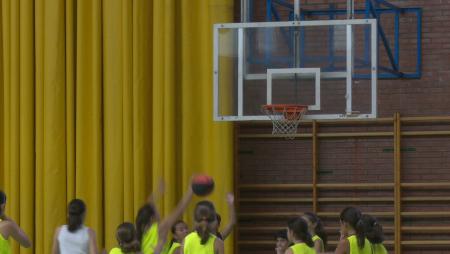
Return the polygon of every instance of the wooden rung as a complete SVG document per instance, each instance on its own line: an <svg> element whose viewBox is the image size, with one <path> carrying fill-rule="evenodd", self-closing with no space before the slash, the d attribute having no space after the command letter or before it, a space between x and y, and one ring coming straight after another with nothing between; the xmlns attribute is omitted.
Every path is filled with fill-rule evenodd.
<svg viewBox="0 0 450 254"><path fill-rule="evenodd" d="M446 245L450 245L450 240L410 240L406 241L402 241L401 245L414 246L430 246Z"/></svg>
<svg viewBox="0 0 450 254"><path fill-rule="evenodd" d="M317 188L324 189L370 189L368 190L375 189L390 189L394 187L394 183L349 183L351 184L343 183L321 183L317 184ZM239 189L244 190L265 190L269 191L278 190L311 190L313 186L312 184L244 184L239 186Z"/></svg>
<svg viewBox="0 0 450 254"><path fill-rule="evenodd" d="M430 182L426 183L402 183L401 186L403 188L418 188L435 189L450 188L450 182L439 182L433 183Z"/></svg>
<svg viewBox="0 0 450 254"><path fill-rule="evenodd" d="M428 117L401 117L401 119L400 119L402 123L449 123L450 121L450 117L448 116L430 116Z"/></svg>
<svg viewBox="0 0 450 254"><path fill-rule="evenodd" d="M450 131L402 131L401 134L403 136L445 136L450 135Z"/></svg>
<svg viewBox="0 0 450 254"><path fill-rule="evenodd" d="M300 216L301 212L296 213L294 212L259 212L255 213L240 213L238 217L265 217L263 218L291 217ZM435 217L443 217L450 218L450 211L445 211L441 212L401 212L402 217L426 217L430 218ZM388 218L394 216L394 212L371 212L370 214L376 217L381 218ZM318 217L331 218L336 218L339 216L339 212L318 212Z"/></svg>
<svg viewBox="0 0 450 254"><path fill-rule="evenodd" d="M269 191L278 190L309 190L312 188L312 184L243 184L238 187L242 190L265 190Z"/></svg>
<svg viewBox="0 0 450 254"><path fill-rule="evenodd" d="M436 201L450 201L450 197L404 197L403 196L402 201L411 202L419 202Z"/></svg>
<svg viewBox="0 0 450 254"><path fill-rule="evenodd" d="M275 245L275 241L261 240L256 240L252 241L248 240L242 240L238 241L238 244L241 245L273 245L271 246Z"/></svg>
<svg viewBox="0 0 450 254"><path fill-rule="evenodd" d="M376 217L380 217L378 218L385 217L392 217L394 216L394 212L371 212L370 214ZM319 212L316 214L320 217L331 217L331 218L335 217L339 217L340 212Z"/></svg>
<svg viewBox="0 0 450 254"><path fill-rule="evenodd" d="M388 246L389 246L394 244L394 241L385 241L384 240L383 245ZM329 240L327 244L329 245L336 246L338 243L338 241L335 241L331 240L330 242Z"/></svg>
<svg viewBox="0 0 450 254"><path fill-rule="evenodd" d="M384 118L364 119L344 119L330 120L326 119L320 120L316 120L317 123L322 126L327 126L332 125L330 126L341 125L363 125L384 124L392 124L394 119L391 117L388 117Z"/></svg>
<svg viewBox="0 0 450 254"><path fill-rule="evenodd" d="M340 228L341 227L325 227L325 231L330 232L337 232L335 233L339 232ZM394 231L394 227L388 226L387 227L383 226L383 231L386 232L392 232Z"/></svg>
<svg viewBox="0 0 450 254"><path fill-rule="evenodd" d="M312 198L242 198L241 197L240 202L255 203L299 203L312 202Z"/></svg>
<svg viewBox="0 0 450 254"><path fill-rule="evenodd" d="M354 197L338 198L334 197L332 198L318 198L318 201L321 202L328 202L332 203L343 202L393 202L395 198L391 197L362 197L360 198Z"/></svg>
<svg viewBox="0 0 450 254"><path fill-rule="evenodd" d="M436 233L443 232L450 232L450 226L403 226L402 229L402 231L407 232L414 232L423 233L438 232Z"/></svg>
<svg viewBox="0 0 450 254"><path fill-rule="evenodd" d="M393 197L364 197L360 198L354 197L347 197L343 198L337 197L330 198L318 198L318 202L329 203L355 202L392 202L394 201ZM298 203L305 203L312 202L312 198L277 198L241 198L239 201L242 203Z"/></svg>
<svg viewBox="0 0 450 254"><path fill-rule="evenodd" d="M286 218L295 217L300 215L303 213L283 212L259 212L257 213L242 213L238 214L239 217L246 218L256 218L254 217L263 218L273 218L282 217Z"/></svg>
<svg viewBox="0 0 450 254"><path fill-rule="evenodd" d="M286 227L268 226L257 226L253 227L239 227L238 229L239 231L250 232L276 232L280 230L286 229Z"/></svg>
<svg viewBox="0 0 450 254"><path fill-rule="evenodd" d="M390 189L394 187L394 183L353 183L349 184L345 183L319 183L316 188L325 189L386 189ZM311 184L244 184L239 186L240 189L245 190L265 190L269 191L278 190L309 190L314 186ZM450 182L437 182L435 183L429 182L427 183L401 183L401 188L424 188L435 189L450 188Z"/></svg>
<svg viewBox="0 0 450 254"><path fill-rule="evenodd" d="M391 137L395 134L392 132L373 131L371 132L362 132L334 133L318 133L317 136L319 138L333 138L352 137Z"/></svg>
<svg viewBox="0 0 450 254"><path fill-rule="evenodd" d="M362 183L342 184L338 184L325 183L321 184L317 184L317 188L324 189L390 189L394 187L394 183Z"/></svg>
<svg viewBox="0 0 450 254"><path fill-rule="evenodd" d="M449 218L450 216L450 211L443 211L439 212L437 211L435 212L403 212L400 214L404 217L430 217L428 218L437 217L444 217Z"/></svg>

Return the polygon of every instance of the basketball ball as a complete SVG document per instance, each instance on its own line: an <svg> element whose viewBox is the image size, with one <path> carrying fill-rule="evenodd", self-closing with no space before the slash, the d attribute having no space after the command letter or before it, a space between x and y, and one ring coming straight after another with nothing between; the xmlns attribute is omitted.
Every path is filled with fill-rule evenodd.
<svg viewBox="0 0 450 254"><path fill-rule="evenodd" d="M209 176L204 174L200 174L200 175L195 176L192 181L192 189L194 193L198 196L206 196L210 194L213 191L214 187L214 180Z"/></svg>

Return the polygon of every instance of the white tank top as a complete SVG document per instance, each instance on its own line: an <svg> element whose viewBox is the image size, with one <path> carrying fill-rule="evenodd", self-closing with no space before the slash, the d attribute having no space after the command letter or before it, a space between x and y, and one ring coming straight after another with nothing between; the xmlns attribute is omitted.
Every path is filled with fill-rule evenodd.
<svg viewBox="0 0 450 254"><path fill-rule="evenodd" d="M67 225L63 225L59 233L58 237L59 249L61 254L89 254L89 233L87 227L83 226L74 232L69 232Z"/></svg>

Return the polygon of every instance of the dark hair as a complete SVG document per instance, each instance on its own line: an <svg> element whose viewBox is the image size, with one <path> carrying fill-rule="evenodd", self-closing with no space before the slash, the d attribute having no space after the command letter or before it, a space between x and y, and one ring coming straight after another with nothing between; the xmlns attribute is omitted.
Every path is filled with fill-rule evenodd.
<svg viewBox="0 0 450 254"><path fill-rule="evenodd" d="M314 241L313 243L312 237L309 232L307 223L303 218L297 217L297 218L290 219L288 223L288 227L293 233L295 238L302 241L310 247L314 247Z"/></svg>
<svg viewBox="0 0 450 254"><path fill-rule="evenodd" d="M202 245L206 244L209 239L210 235L210 229L209 225L217 219L216 212L213 204L209 201L201 201L196 204L194 215L194 219L197 223L198 224L195 229L197 233L201 238L201 243Z"/></svg>
<svg viewBox="0 0 450 254"><path fill-rule="evenodd" d="M86 206L84 202L82 200L78 199L74 199L69 203L68 208L68 222L67 220L68 228L69 232L74 232L78 230L83 224L83 218L86 210Z"/></svg>
<svg viewBox="0 0 450 254"><path fill-rule="evenodd" d="M137 239L136 230L133 224L128 222L124 222L118 226L116 234L116 237L120 247L123 253L127 253L136 252L140 251L140 243Z"/></svg>
<svg viewBox="0 0 450 254"><path fill-rule="evenodd" d="M135 223L136 223L137 240L141 242L143 236L145 232L148 225L151 225L156 214L156 211L153 205L147 203L140 208L137 214Z"/></svg>
<svg viewBox="0 0 450 254"><path fill-rule="evenodd" d="M220 214L216 213L217 221L218 226L220 226L221 222L221 218Z"/></svg>
<svg viewBox="0 0 450 254"><path fill-rule="evenodd" d="M312 224L316 224L315 228L314 229L315 234L321 238L323 242L324 248L326 248L327 240L327 235L325 231L324 226L322 222L318 216L315 213L307 212L303 214Z"/></svg>
<svg viewBox="0 0 450 254"><path fill-rule="evenodd" d="M349 224L356 231L356 235L358 243L358 246L360 249L364 248L365 242L365 236L364 227L363 223L361 219L362 218L362 214L360 210L356 208L352 207L346 207L340 214L340 220Z"/></svg>
<svg viewBox="0 0 450 254"><path fill-rule="evenodd" d="M383 242L384 240L384 236L383 232L382 225L378 223L376 219L372 216L367 214L363 214L362 216L362 220L363 222L365 235L368 240L373 244L379 244Z"/></svg>
<svg viewBox="0 0 450 254"><path fill-rule="evenodd" d="M288 240L287 233L287 231L285 230L279 230L281 231L277 231L274 236L275 236L275 240L276 239L280 238Z"/></svg>
<svg viewBox="0 0 450 254"><path fill-rule="evenodd" d="M6 194L4 192L0 190L0 205L4 205L6 202ZM3 215L4 211L2 210L0 210L0 215Z"/></svg>
<svg viewBox="0 0 450 254"><path fill-rule="evenodd" d="M6 195L4 191L0 190L0 205L2 205L6 203Z"/></svg>

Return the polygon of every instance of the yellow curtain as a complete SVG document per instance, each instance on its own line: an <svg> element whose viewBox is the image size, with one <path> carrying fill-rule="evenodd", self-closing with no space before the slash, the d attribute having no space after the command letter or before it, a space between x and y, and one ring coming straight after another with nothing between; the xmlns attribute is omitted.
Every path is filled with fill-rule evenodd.
<svg viewBox="0 0 450 254"><path fill-rule="evenodd" d="M233 21L233 0L205 0L199 1L175 0L2 0L0 25L0 186L8 195L7 213L33 238L33 250L24 250L13 244L13 253L49 253L55 228L65 222L67 203L74 197L82 198L88 205L86 224L96 230L100 247L109 249L116 244L114 235L116 226L123 221L132 221L138 208L161 177L166 181L166 194L158 204L164 215L171 211L187 187L190 175L195 172L206 172L216 178L216 190L211 197L227 224L226 192L232 191L233 177L233 132L230 124L212 122L212 23ZM185 215L185 219L191 222L193 204ZM226 241L227 253L233 253L231 239Z"/></svg>

